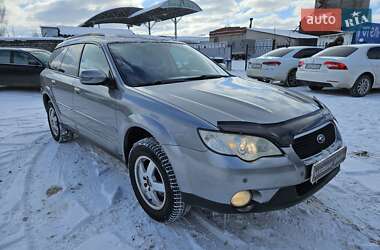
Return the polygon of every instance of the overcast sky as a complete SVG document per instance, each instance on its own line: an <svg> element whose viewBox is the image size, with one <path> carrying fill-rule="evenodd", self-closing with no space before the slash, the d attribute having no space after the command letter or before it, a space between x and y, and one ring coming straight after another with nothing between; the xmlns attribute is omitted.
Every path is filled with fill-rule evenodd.
<svg viewBox="0 0 380 250"><path fill-rule="evenodd" d="M254 25L257 27L274 28L272 27L293 29L297 26L300 18L300 8L314 8L314 0L194 0L203 10L203 12L184 17L179 26L179 35L207 35L210 30L226 26L248 26L250 17L254 17ZM25 35L30 35L36 32L40 32L39 27L48 25L78 25L94 15L100 12L111 8L125 6L148 7L157 2L157 0L3 0L7 9L7 14L8 30L10 34L15 33L16 36ZM169 21L165 21L157 24L153 30L153 34L158 35L173 35L173 24ZM371 7L373 10L373 22L380 22L380 0L371 0ZM132 28L137 33L146 33L146 28L142 27Z"/></svg>

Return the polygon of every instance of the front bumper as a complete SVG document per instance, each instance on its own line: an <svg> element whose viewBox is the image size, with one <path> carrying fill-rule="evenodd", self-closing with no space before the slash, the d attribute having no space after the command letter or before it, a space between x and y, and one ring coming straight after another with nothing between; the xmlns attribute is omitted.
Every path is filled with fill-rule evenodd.
<svg viewBox="0 0 380 250"><path fill-rule="evenodd" d="M259 212L288 207L300 202L316 192L326 184L339 172L339 167L326 176L315 185L311 185L310 178L312 165L327 157L344 146L338 132L337 138L334 144L317 155L301 160L291 147L283 148L284 156L276 157L262 158L252 163L244 162L237 157L225 156L214 153L210 151L197 151L181 147L164 145L164 149L168 156L172 164L181 191L186 202L190 205L208 208L217 211L229 213L252 212ZM251 205L243 209L233 208L230 204L231 199L234 194L243 190L248 190L254 193Z"/></svg>
<svg viewBox="0 0 380 250"><path fill-rule="evenodd" d="M333 179L339 172L341 168L337 168L331 172L317 183L313 185L309 182L305 182L297 185L281 188L278 191L268 202L260 203L253 200L246 206L242 208L238 208L228 205L210 201L194 195L186 193L182 193L184 199L186 203L195 206L206 208L216 212L223 213L249 213L256 212L254 213L264 212L282 209L290 207L295 205L303 201L314 194L318 191Z"/></svg>

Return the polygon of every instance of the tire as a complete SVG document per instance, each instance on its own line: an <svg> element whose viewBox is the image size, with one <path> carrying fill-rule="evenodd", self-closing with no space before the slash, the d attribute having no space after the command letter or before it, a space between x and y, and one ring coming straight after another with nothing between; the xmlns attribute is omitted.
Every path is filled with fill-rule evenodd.
<svg viewBox="0 0 380 250"><path fill-rule="evenodd" d="M134 144L129 155L128 166L131 183L136 197L139 203L146 213L153 219L159 222L166 223L172 223L179 219L187 213L190 208L184 202L172 167L167 156L157 141L153 138L147 138L141 140Z"/></svg>
<svg viewBox="0 0 380 250"><path fill-rule="evenodd" d="M55 141L59 142L60 143L64 143L73 140L74 136L73 132L63 127L60 121L54 106L51 101L48 101L47 108L47 113L49 126L51 134Z"/></svg>
<svg viewBox="0 0 380 250"><path fill-rule="evenodd" d="M288 74L286 82L286 86L289 87L294 87L298 85L297 82L296 76L297 70L298 69L292 69Z"/></svg>
<svg viewBox="0 0 380 250"><path fill-rule="evenodd" d="M371 76L366 74L361 76L356 80L356 81L352 88L350 90L350 94L354 97L363 97L367 95L371 89L373 84L373 80Z"/></svg>
<svg viewBox="0 0 380 250"><path fill-rule="evenodd" d="M318 86L309 86L310 89L314 91L321 91L323 88L324 87Z"/></svg>

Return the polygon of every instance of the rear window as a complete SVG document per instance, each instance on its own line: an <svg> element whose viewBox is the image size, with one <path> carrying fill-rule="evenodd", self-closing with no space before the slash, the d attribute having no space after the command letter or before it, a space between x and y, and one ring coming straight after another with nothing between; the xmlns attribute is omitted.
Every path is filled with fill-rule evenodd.
<svg viewBox="0 0 380 250"><path fill-rule="evenodd" d="M354 47L350 47L344 46L346 47L340 46L337 47L329 48L323 51L316 56L323 57L347 57L351 55L356 51L359 49Z"/></svg>
<svg viewBox="0 0 380 250"><path fill-rule="evenodd" d="M270 52L262 56L267 57L283 57L288 54L292 51L293 51L293 49L287 48L280 48L282 49L277 49Z"/></svg>
<svg viewBox="0 0 380 250"><path fill-rule="evenodd" d="M303 49L296 53L293 57L298 59L307 58L312 56L322 51L324 49L318 48L306 48L308 49Z"/></svg>

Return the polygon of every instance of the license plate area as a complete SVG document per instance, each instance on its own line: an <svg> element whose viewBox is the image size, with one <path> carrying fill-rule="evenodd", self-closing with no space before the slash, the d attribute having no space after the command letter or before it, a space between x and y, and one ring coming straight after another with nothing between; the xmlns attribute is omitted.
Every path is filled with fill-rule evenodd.
<svg viewBox="0 0 380 250"><path fill-rule="evenodd" d="M258 63L254 63L250 66L254 69L261 69L262 68L262 64Z"/></svg>
<svg viewBox="0 0 380 250"><path fill-rule="evenodd" d="M327 175L336 168L345 160L347 152L347 148L345 147L338 150L326 158L314 164L312 167L310 180L312 184L314 184Z"/></svg>
<svg viewBox="0 0 380 250"><path fill-rule="evenodd" d="M306 64L305 68L307 69L314 70L319 70L321 68L321 64Z"/></svg>

